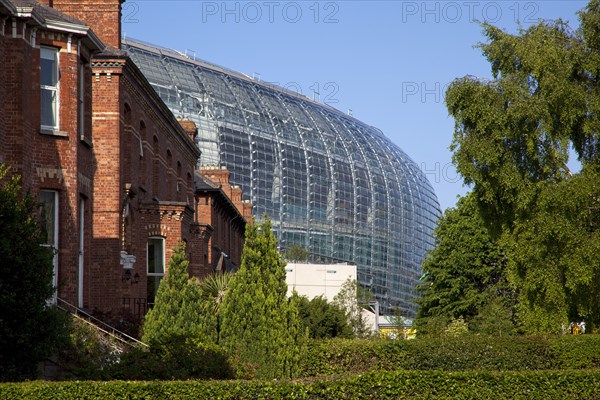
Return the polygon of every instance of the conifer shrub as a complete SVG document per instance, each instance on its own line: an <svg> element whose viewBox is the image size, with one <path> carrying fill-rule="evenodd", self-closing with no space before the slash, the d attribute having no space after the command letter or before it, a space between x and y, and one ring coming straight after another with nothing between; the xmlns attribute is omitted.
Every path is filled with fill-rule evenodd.
<svg viewBox="0 0 600 400"><path fill-rule="evenodd" d="M276 239L273 234L270 220L266 217L264 222L259 225L252 223L247 225L240 269L231 280L220 311L221 324L219 342L235 359L236 369L241 377L276 378L296 376L301 353L301 348L306 338L305 330L302 328L295 297L287 299L287 290L285 264L277 249Z"/></svg>

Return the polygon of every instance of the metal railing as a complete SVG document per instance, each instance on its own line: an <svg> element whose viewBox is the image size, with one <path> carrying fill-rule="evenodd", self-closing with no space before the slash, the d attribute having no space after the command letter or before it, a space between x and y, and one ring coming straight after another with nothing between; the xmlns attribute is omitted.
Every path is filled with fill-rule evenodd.
<svg viewBox="0 0 600 400"><path fill-rule="evenodd" d="M56 301L56 306L61 309L69 313L92 326L101 332L129 346L138 345L148 347L148 345L133 337L121 331L102 321L80 308L57 296Z"/></svg>
<svg viewBox="0 0 600 400"><path fill-rule="evenodd" d="M152 308L153 303L148 303L147 298L143 297L123 297L122 300L122 307L127 310L133 315L137 317L144 317L148 310Z"/></svg>

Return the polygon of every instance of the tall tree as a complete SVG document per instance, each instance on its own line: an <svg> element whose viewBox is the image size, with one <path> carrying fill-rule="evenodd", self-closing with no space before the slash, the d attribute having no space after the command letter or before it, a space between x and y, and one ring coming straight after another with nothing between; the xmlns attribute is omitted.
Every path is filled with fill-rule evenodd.
<svg viewBox="0 0 600 400"><path fill-rule="evenodd" d="M234 354L259 377L269 378L288 377L295 375L302 338L297 307L294 300L287 299L285 263L277 251L276 240L273 234L270 220L266 218L264 222L259 225L252 223L247 226L245 240L240 269L231 281L222 306L221 316L222 320L219 343L232 354Z"/></svg>
<svg viewBox="0 0 600 400"><path fill-rule="evenodd" d="M440 317L448 321L462 318L468 322L479 313L482 307L499 296L507 300L506 308L510 307L512 292L506 280L506 258L500 246L490 236L479 213L474 194L471 193L459 200L456 207L447 209L436 228L437 246L428 255L422 266L424 277L418 288L423 295L416 301L420 305L415 324L425 330L428 324L439 321Z"/></svg>
<svg viewBox="0 0 600 400"><path fill-rule="evenodd" d="M519 292L519 320L527 332L559 331L561 323L567 323L569 318L589 317L596 324L600 319L589 299L598 297L598 265L593 255L596 250L595 228L590 228L584 210L594 210L599 194L593 185L586 189L579 186L594 180L600 153L600 54L597 50L600 43L600 0L591 0L580 16L581 28L574 32L564 21L543 21L514 35L489 25L483 25L488 42L480 46L492 67L493 81L468 77L454 81L446 93L447 106L456 123L452 146L454 163L467 184L471 184L485 223L507 249L509 277ZM574 173L567 166L571 147L581 163L581 171ZM591 218L596 211L587 211Z"/></svg>
<svg viewBox="0 0 600 400"><path fill-rule="evenodd" d="M169 260L168 271L166 278L161 280L157 294L154 307L147 313L144 320L142 340L152 346L159 346L167 343L175 337L203 337L203 322L201 312L202 308L201 293L199 283L195 280L191 280L187 271L189 263L185 253L185 242L180 242Z"/></svg>
<svg viewBox="0 0 600 400"><path fill-rule="evenodd" d="M0 380L19 380L36 378L38 362L51 355L65 342L61 339L66 338L66 318L56 309L47 305L54 292L53 283L53 249L40 245L46 242L46 234L37 217L38 205L30 195L22 195L18 176L9 176L9 168L4 164L0 164L0 364Z"/></svg>

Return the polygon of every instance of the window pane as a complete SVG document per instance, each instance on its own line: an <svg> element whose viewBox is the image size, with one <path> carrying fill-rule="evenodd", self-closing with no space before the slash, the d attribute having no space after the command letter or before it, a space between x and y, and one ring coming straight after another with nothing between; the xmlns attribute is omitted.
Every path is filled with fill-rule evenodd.
<svg viewBox="0 0 600 400"><path fill-rule="evenodd" d="M56 223L55 219L56 211L56 199L55 192L51 191L40 191L40 200L42 204L42 208L41 212L43 222L44 220L47 235L47 239L45 244L50 245L56 245L55 240L55 229Z"/></svg>
<svg viewBox="0 0 600 400"><path fill-rule="evenodd" d="M164 274L164 254L163 250L164 244L164 240L160 238L155 239L148 239L148 274Z"/></svg>
<svg viewBox="0 0 600 400"><path fill-rule="evenodd" d="M156 295L160 282L162 278L161 276L148 276L147 279L147 299L148 307L151 308L153 307Z"/></svg>
<svg viewBox="0 0 600 400"><path fill-rule="evenodd" d="M40 81L41 85L51 86L55 86L58 80L57 77L57 69L56 50L42 47L40 50L40 64L41 68Z"/></svg>
<svg viewBox="0 0 600 400"><path fill-rule="evenodd" d="M50 126L54 127L58 124L56 120L57 110L56 91L53 90L41 89L41 124L45 126Z"/></svg>

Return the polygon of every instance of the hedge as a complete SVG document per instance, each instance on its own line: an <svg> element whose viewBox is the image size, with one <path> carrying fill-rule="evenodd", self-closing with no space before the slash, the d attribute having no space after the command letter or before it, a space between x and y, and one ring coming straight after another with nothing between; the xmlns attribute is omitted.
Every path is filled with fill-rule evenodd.
<svg viewBox="0 0 600 400"><path fill-rule="evenodd" d="M464 335L457 337L435 338L421 338L413 340L345 340L337 339L312 342L302 361L302 376L313 376L363 373L373 370L426 370L467 371L471 370L488 371L554 370L571 369L591 369L600 367L600 335L560 336L542 336L538 337L524 336L491 337L471 335Z"/></svg>
<svg viewBox="0 0 600 400"><path fill-rule="evenodd" d="M429 371L381 371L335 380L323 380L308 382L270 381L171 381L136 382L113 381L109 382L32 382L0 384L0 398L8 400L34 399L38 400L67 399L109 400L114 399L224 399L390 399L428 398L441 399L477 399L481 398L508 399L541 399L545 400L560 399L598 398L600 394L600 371L580 370L562 371L485 372L481 371L459 372Z"/></svg>

